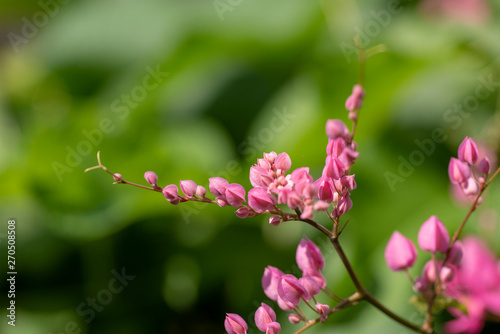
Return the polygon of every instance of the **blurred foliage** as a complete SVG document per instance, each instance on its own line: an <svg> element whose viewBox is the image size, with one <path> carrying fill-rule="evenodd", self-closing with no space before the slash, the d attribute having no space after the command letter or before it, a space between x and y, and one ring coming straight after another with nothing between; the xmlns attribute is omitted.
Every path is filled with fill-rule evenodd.
<svg viewBox="0 0 500 334"><path fill-rule="evenodd" d="M314 176L319 176L324 162L326 141L323 125L328 118L348 119L343 105L358 77L358 65L352 42L355 32L365 32L364 47L385 43L388 51L367 59L365 87L367 94L356 137L361 155L354 168L358 187L352 194L354 204L342 242L361 279L375 296L413 322L423 321L420 313L408 302L412 291L404 276L390 272L383 260L384 245L395 228L415 241L419 225L434 213L454 232L467 210L451 199L446 165L465 135L472 136L498 154L500 121L497 84L468 115L450 120L448 111L457 103L467 103L484 78L499 82L499 2L491 1L491 17L478 24L426 16L415 1L401 1L401 11L379 24L375 14L390 7L388 1L220 1L231 8L221 13L212 0L129 1L71 1L47 8L56 1L34 1L0 2L0 210L3 222L17 220L17 328L0 323L1 333L62 333L80 329L82 333L222 333L225 312L240 313L253 327L253 312L266 298L259 284L264 267L270 264L295 274L295 248L303 234L323 245L325 240L309 227L295 222L272 228L263 217L241 220L229 209L189 203L173 207L158 194L127 186L113 185L110 176L98 170L83 174L84 169L96 164L96 153L100 150L103 164L131 181L143 184L142 174L149 169L157 172L161 186L187 178L205 186L209 177L220 175L249 187L248 169L264 151L289 152L294 168L309 165ZM311 328L310 333L408 333L369 305L362 304L332 317L327 323ZM495 182L465 231L483 236L498 253L500 182ZM402 159L409 160L419 141L431 138L433 130L442 128L447 138L391 191L385 172L397 173ZM344 269L328 247L323 247L327 260L325 273L330 289L343 297L354 291ZM123 271L135 278L109 301L105 297L114 271ZM89 309L87 297L108 302L92 319L80 311ZM298 328L287 323L285 312L278 312L286 334ZM0 247L5 255L6 224L2 224ZM428 255L422 253L413 274L417 275ZM143 81L151 72L161 73L155 80ZM380 30L369 30L368 22ZM5 269L0 274L5 283Z"/></svg>

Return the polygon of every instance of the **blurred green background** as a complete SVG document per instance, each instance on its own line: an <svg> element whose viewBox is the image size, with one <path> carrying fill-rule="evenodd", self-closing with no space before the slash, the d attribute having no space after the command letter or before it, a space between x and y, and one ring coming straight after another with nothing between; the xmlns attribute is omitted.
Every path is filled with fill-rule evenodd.
<svg viewBox="0 0 500 334"><path fill-rule="evenodd" d="M404 317L418 323L424 319L408 301L413 291L404 275L392 273L385 264L382 251L393 230L397 229L415 242L420 223L435 214L454 232L467 210L451 198L446 168L464 136L471 136L499 155L500 7L498 1L487 1L487 12L478 19L470 9L459 19L431 6L426 11L418 1L371 1L324 0L320 1L209 0L147 1L3 1L0 3L0 177L2 316L0 333L223 333L225 312L239 313L250 325L249 333L258 333L251 319L260 302L267 300L259 283L265 266L272 265L297 275L294 250L304 234L321 245L325 240L308 226L295 222L272 228L264 217L239 220L231 209L189 204L170 206L160 194L124 185L113 185L111 176L98 170L83 174L85 168L95 165L98 150L105 166L130 181L145 184L143 172L156 171L161 187L187 178L205 186L209 177L220 175L249 188L248 169L264 151L289 152L294 167L309 166L314 177L319 177L324 163L326 140L324 125L328 118L348 119L343 105L358 77L359 68L352 40L355 33L360 34L365 49L383 43L388 50L368 58L366 69L366 97L356 137L361 155L354 167L358 188L351 194L354 204L342 242L359 276L373 294ZM410 333L367 304L363 304L332 316L329 321L308 331L312 333ZM482 236L498 254L500 182L495 182L465 231ZM7 325L6 242L8 218L17 220L16 328ZM343 297L355 291L338 259L327 246L322 246L327 261L325 272L330 289ZM435 129L442 129L448 139L424 154L415 141L429 141ZM389 186L387 173L397 175L402 159L418 161L416 167ZM274 305L285 334L297 330ZM122 290L113 278L123 271L130 276ZM412 274L417 275L428 256L422 252ZM465 105L463 114L453 111L455 103Z"/></svg>

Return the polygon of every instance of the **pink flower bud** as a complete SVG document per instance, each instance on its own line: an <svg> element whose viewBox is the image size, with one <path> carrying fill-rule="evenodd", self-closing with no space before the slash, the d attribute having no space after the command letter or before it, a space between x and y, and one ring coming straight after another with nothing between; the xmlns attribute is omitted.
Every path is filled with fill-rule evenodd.
<svg viewBox="0 0 500 334"><path fill-rule="evenodd" d="M268 324L267 324L265 332L267 334L276 334L280 333L281 329L281 327L279 323L277 322L272 322Z"/></svg>
<svg viewBox="0 0 500 334"><path fill-rule="evenodd" d="M419 276L415 281L414 285L413 286L413 290L416 292L422 293L422 294L426 293L426 292L429 287L429 281L423 277L421 276Z"/></svg>
<svg viewBox="0 0 500 334"><path fill-rule="evenodd" d="M450 161L448 169L449 177L451 182L455 184L457 184L463 182L469 178L470 174L470 169L468 165L466 163L459 160L455 158L451 158Z"/></svg>
<svg viewBox="0 0 500 334"><path fill-rule="evenodd" d="M248 217L250 213L250 209L248 207L244 206L235 211L236 216L239 218L243 219Z"/></svg>
<svg viewBox="0 0 500 334"><path fill-rule="evenodd" d="M346 141L342 138L339 138L335 139L329 139L327 147L327 155L331 155L335 157L338 157L346 146Z"/></svg>
<svg viewBox="0 0 500 334"><path fill-rule="evenodd" d="M264 292L269 299L276 301L278 296L278 292L277 288L279 279L285 274L277 268L272 266L265 267L264 273L262 279L262 284Z"/></svg>
<svg viewBox="0 0 500 334"><path fill-rule="evenodd" d="M298 279L294 276L290 274L285 274L279 279L278 284L278 304L284 311L289 311L296 307L300 302L301 298L307 293L305 289L301 286Z"/></svg>
<svg viewBox="0 0 500 334"><path fill-rule="evenodd" d="M273 225L274 226L278 226L281 222L281 217L279 216L271 216L269 219L269 224Z"/></svg>
<svg viewBox="0 0 500 334"><path fill-rule="evenodd" d="M329 138L334 139L341 137L341 138L345 138L350 136L350 133L346 125L341 120L333 119L329 119L326 123L326 133Z"/></svg>
<svg viewBox="0 0 500 334"><path fill-rule="evenodd" d="M311 278L315 280L318 285L320 289L324 289L326 286L326 281L323 275L318 271L305 271L304 273L303 271L303 276L306 276Z"/></svg>
<svg viewBox="0 0 500 334"><path fill-rule="evenodd" d="M199 184L196 188L196 194L195 192L196 196L197 196L201 198L205 198L207 192L205 187L204 187L200 185Z"/></svg>
<svg viewBox="0 0 500 334"><path fill-rule="evenodd" d="M257 166L258 166L266 170L267 171L271 170L271 163L265 159L257 159Z"/></svg>
<svg viewBox="0 0 500 334"><path fill-rule="evenodd" d="M269 153L265 153L263 154L264 158L265 159L270 163L272 164L276 158L277 156L276 152L273 151Z"/></svg>
<svg viewBox="0 0 500 334"><path fill-rule="evenodd" d="M479 187L476 180L471 176L465 181L460 184L464 194L467 196L472 196L477 194L479 190Z"/></svg>
<svg viewBox="0 0 500 334"><path fill-rule="evenodd" d="M318 190L317 196L315 196L316 198L327 202L330 203L333 201L333 196L336 191L334 187L334 185L331 179L332 178L326 177L328 176L323 176L314 182Z"/></svg>
<svg viewBox="0 0 500 334"><path fill-rule="evenodd" d="M301 322L302 320L301 316L297 315L299 314L293 314L293 313L288 315L288 320L293 324L297 324Z"/></svg>
<svg viewBox="0 0 500 334"><path fill-rule="evenodd" d="M220 177L213 177L209 179L209 189L212 194L216 197L224 197L225 195L225 190L227 185L229 184L228 181Z"/></svg>
<svg viewBox="0 0 500 334"><path fill-rule="evenodd" d="M349 196L343 196L338 199L336 209L335 207L334 214L336 217L340 217L346 214L352 207L353 203Z"/></svg>
<svg viewBox="0 0 500 334"><path fill-rule="evenodd" d="M288 154L284 152L277 156L274 162L274 165L276 169L280 169L284 171L286 171L290 170L292 162Z"/></svg>
<svg viewBox="0 0 500 334"><path fill-rule="evenodd" d="M310 219L314 218L313 207L311 206L305 206L303 211L301 215L300 216L301 219Z"/></svg>
<svg viewBox="0 0 500 334"><path fill-rule="evenodd" d="M447 263L451 264L452 265L459 266L461 263L463 255L463 247L461 241L456 241L453 245L449 253Z"/></svg>
<svg viewBox="0 0 500 334"><path fill-rule="evenodd" d="M307 238L303 238L299 244L297 248L296 255L296 261L299 268L304 272L316 272L324 268L324 259L322 254L320 250L312 241Z"/></svg>
<svg viewBox="0 0 500 334"><path fill-rule="evenodd" d="M480 160L478 168L480 172L486 175L487 175L490 173L491 169L491 167L489 159L486 157L484 157L484 158Z"/></svg>
<svg viewBox="0 0 500 334"><path fill-rule="evenodd" d="M346 188L351 191L352 190L356 189L357 185L354 179L355 175L355 174L351 175L348 175L344 176L340 179L342 186Z"/></svg>
<svg viewBox="0 0 500 334"><path fill-rule="evenodd" d="M303 298L307 301L310 300L316 295L320 292L320 288L318 284L314 278L307 276L306 276L299 279L299 282L306 291L306 293Z"/></svg>
<svg viewBox="0 0 500 334"><path fill-rule="evenodd" d="M225 192L225 197L227 201L231 206L236 207L240 207L243 201L245 201L245 192L246 194L244 187L241 185L236 183L232 183L227 186Z"/></svg>
<svg viewBox="0 0 500 334"><path fill-rule="evenodd" d="M296 169L292 172L290 177L292 182L293 181L296 185L297 184L301 182L313 182L313 178L312 177L309 173L309 168L307 167L303 167Z"/></svg>
<svg viewBox="0 0 500 334"><path fill-rule="evenodd" d="M224 324L226 330L228 334L246 334L248 329L248 326L241 316L231 313L227 313Z"/></svg>
<svg viewBox="0 0 500 334"><path fill-rule="evenodd" d="M258 213L262 213L268 211L272 211L276 203L276 198L272 195L262 188L252 188L248 193L248 204L252 209Z"/></svg>
<svg viewBox="0 0 500 334"><path fill-rule="evenodd" d="M329 305L322 304L318 303L315 304L317 305L315 305L319 315L320 315L320 320L323 324L328 318L330 309Z"/></svg>
<svg viewBox="0 0 500 334"><path fill-rule="evenodd" d="M255 323L258 329L263 332L266 332L267 326L269 324L276 321L276 315L274 311L271 307L264 303L261 303L261 305L257 310L254 317Z"/></svg>
<svg viewBox="0 0 500 334"><path fill-rule="evenodd" d="M118 173L114 173L113 176L114 181L118 182L122 181L122 175Z"/></svg>
<svg viewBox="0 0 500 334"><path fill-rule="evenodd" d="M314 204L313 209L317 211L327 211L330 206L330 204L325 201L320 200L315 203Z"/></svg>
<svg viewBox="0 0 500 334"><path fill-rule="evenodd" d="M448 232L442 222L435 216L431 216L421 227L418 234L418 243L421 249L425 251L434 252L446 253L449 247L450 238Z"/></svg>
<svg viewBox="0 0 500 334"><path fill-rule="evenodd" d="M252 166L250 169L250 181L253 187L259 187L267 189L269 186L274 180L274 178L270 175L268 171L263 168L259 166Z"/></svg>
<svg viewBox="0 0 500 334"><path fill-rule="evenodd" d="M197 188L197 186L195 182L190 180L181 180L180 183L180 187L182 191L184 194L185 195L190 198L194 196L196 192Z"/></svg>
<svg viewBox="0 0 500 334"><path fill-rule="evenodd" d="M178 187L175 185L172 184L165 187L162 192L167 201L171 202L178 199L179 195L178 194Z"/></svg>
<svg viewBox="0 0 500 334"><path fill-rule="evenodd" d="M215 200L215 201L219 207L223 207L227 206L228 203L227 202L224 198L220 197L217 197Z"/></svg>
<svg viewBox="0 0 500 334"><path fill-rule="evenodd" d="M327 156L325 163L325 166L323 171L323 175L329 177L333 179L339 179L342 177L346 170L346 168L344 164L339 158L332 156Z"/></svg>
<svg viewBox="0 0 500 334"><path fill-rule="evenodd" d="M287 200L287 204L289 208L293 210L297 208L302 205L302 200L298 193L296 191L292 191L288 193Z"/></svg>
<svg viewBox="0 0 500 334"><path fill-rule="evenodd" d="M342 152L339 157L339 158L346 167L345 168L347 169L354 164L355 160L359 157L359 152L357 152L348 147L346 147Z"/></svg>
<svg viewBox="0 0 500 334"><path fill-rule="evenodd" d="M425 265L423 269L423 277L429 282L434 282L436 279L436 268L438 272L439 272L441 268L441 264L440 262L436 262L432 260L429 260Z"/></svg>
<svg viewBox="0 0 500 334"><path fill-rule="evenodd" d="M458 158L462 161L467 162L471 165L475 163L478 159L478 150L477 146L474 141L470 138L469 137L465 137L465 138L460 145L458 151Z"/></svg>
<svg viewBox="0 0 500 334"><path fill-rule="evenodd" d="M445 266L443 266L440 271L440 280L443 282L450 282L453 280L454 276L454 271L451 267Z"/></svg>
<svg viewBox="0 0 500 334"><path fill-rule="evenodd" d="M347 110L353 112L351 111L357 110L361 108L363 104L363 100L365 93L362 87L358 84L353 87L352 94L348 97L346 101L345 106Z"/></svg>
<svg viewBox="0 0 500 334"><path fill-rule="evenodd" d="M395 231L392 235L385 249L385 253L384 254L386 262L390 269L394 271L399 271L411 267L415 263L417 253L416 248L412 242L397 231Z"/></svg>
<svg viewBox="0 0 500 334"><path fill-rule="evenodd" d="M153 172L151 171L147 171L146 173L145 171L144 177L148 183L154 187L156 187L156 184L158 179L157 175Z"/></svg>

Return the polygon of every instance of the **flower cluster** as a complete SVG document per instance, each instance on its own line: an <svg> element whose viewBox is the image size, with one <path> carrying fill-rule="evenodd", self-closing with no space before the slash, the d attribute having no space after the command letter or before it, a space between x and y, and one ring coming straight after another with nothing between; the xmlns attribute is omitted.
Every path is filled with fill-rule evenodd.
<svg viewBox="0 0 500 334"><path fill-rule="evenodd" d="M290 322L295 324L308 320L298 305L303 301L320 316L320 321L325 322L330 313L330 306L316 302L315 296L322 290L326 288L326 281L320 271L324 268L324 258L319 249L313 242L305 237L300 243L296 252L296 261L298 266L302 272L302 277L298 278L291 274L286 274L276 267L270 266L266 267L262 279L262 287L267 297L276 302L281 309L285 311L294 311L294 313L290 313L288 317ZM276 334L280 332L281 328L280 324L276 322L276 316L271 307L263 302L255 314L255 322L260 331L270 334ZM248 326L244 320L239 316L235 314L227 314L225 322L226 330L229 334L246 334ZM310 300L314 301L314 307L309 304Z"/></svg>
<svg viewBox="0 0 500 334"><path fill-rule="evenodd" d="M414 290L420 294L430 310L432 309L437 297L451 297L464 305L467 310L467 315L455 307L448 307L450 303L445 303L451 314L458 318L446 324L446 330L450 333L479 333L482 328L487 311L500 316L500 264L487 250L481 242L474 238L466 239L463 243L456 240L461 230L463 223L451 242L447 229L441 221L435 216L431 216L421 227L418 234L418 243L421 249L431 253L431 260L427 262L423 269L422 274L413 281ZM463 194L474 200L470 213L474 211L481 200L481 195L487 184L487 178L491 171L490 163L487 157L480 159L477 146L471 138L466 137L458 148L458 158L451 158L448 169L450 181L459 187ZM390 269L394 271L405 271L415 263L417 254L415 245L396 230L391 237L385 249L385 259ZM442 255L439 259L438 253Z"/></svg>
<svg viewBox="0 0 500 334"><path fill-rule="evenodd" d="M479 159L478 149L476 143L471 138L466 137L460 145L458 151L458 159L451 157L448 170L450 180L454 185L458 186L464 195L470 198L474 198L479 192L484 185L486 178L491 173L491 167L489 159L486 157Z"/></svg>
<svg viewBox="0 0 500 334"><path fill-rule="evenodd" d="M284 152L279 154L275 152L265 153L250 170L249 180L253 188L249 190L247 195L244 187L237 183L230 183L222 177L213 177L209 179L209 191L215 197L212 201L206 197L207 192L205 187L198 185L192 180L180 180L180 195L178 185L171 184L162 189L156 185L157 177L155 173L150 171L146 172L144 177L155 189L162 192L167 201L174 205L191 200L217 203L221 208L229 205L236 208L235 214L240 218L252 217L259 214L268 213L274 214L269 219L270 224L277 225L283 221L290 219L290 215L278 208L276 204L283 204L300 215L300 219L310 219L314 217L314 211L324 211L335 221L352 208L350 192L357 187L353 175L349 174L351 167L359 155L356 151L356 143L352 140L352 136L344 123L339 120L328 120L326 124L326 133L329 138L326 151L327 155L322 175L319 179L315 180L309 173L309 167L301 167L294 170L289 174L285 174L291 169L292 161L288 154Z"/></svg>
<svg viewBox="0 0 500 334"><path fill-rule="evenodd" d="M454 279L449 283L445 292L447 296L454 298L466 307L466 313L458 308L451 308L447 310L457 318L445 324L445 328L448 333L460 333L475 334L481 332L485 319L489 316L500 316L500 262L480 239L473 237L468 237L463 240L462 246L463 250L463 256L460 266L456 269Z"/></svg>

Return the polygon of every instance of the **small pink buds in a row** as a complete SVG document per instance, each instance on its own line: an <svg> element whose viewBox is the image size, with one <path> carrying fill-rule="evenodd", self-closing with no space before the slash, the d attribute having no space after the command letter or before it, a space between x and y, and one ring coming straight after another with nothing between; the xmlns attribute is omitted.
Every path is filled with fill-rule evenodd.
<svg viewBox="0 0 500 334"><path fill-rule="evenodd" d="M390 269L394 271L400 271L412 267L416 259L417 253L414 244L408 239L395 230L385 249L385 259ZM423 223L418 234L418 242L419 246L422 250L434 253L438 252L443 253L447 253L449 249L450 237L443 223L435 216L431 216L428 220ZM454 257L458 258L458 255L453 255Z"/></svg>

